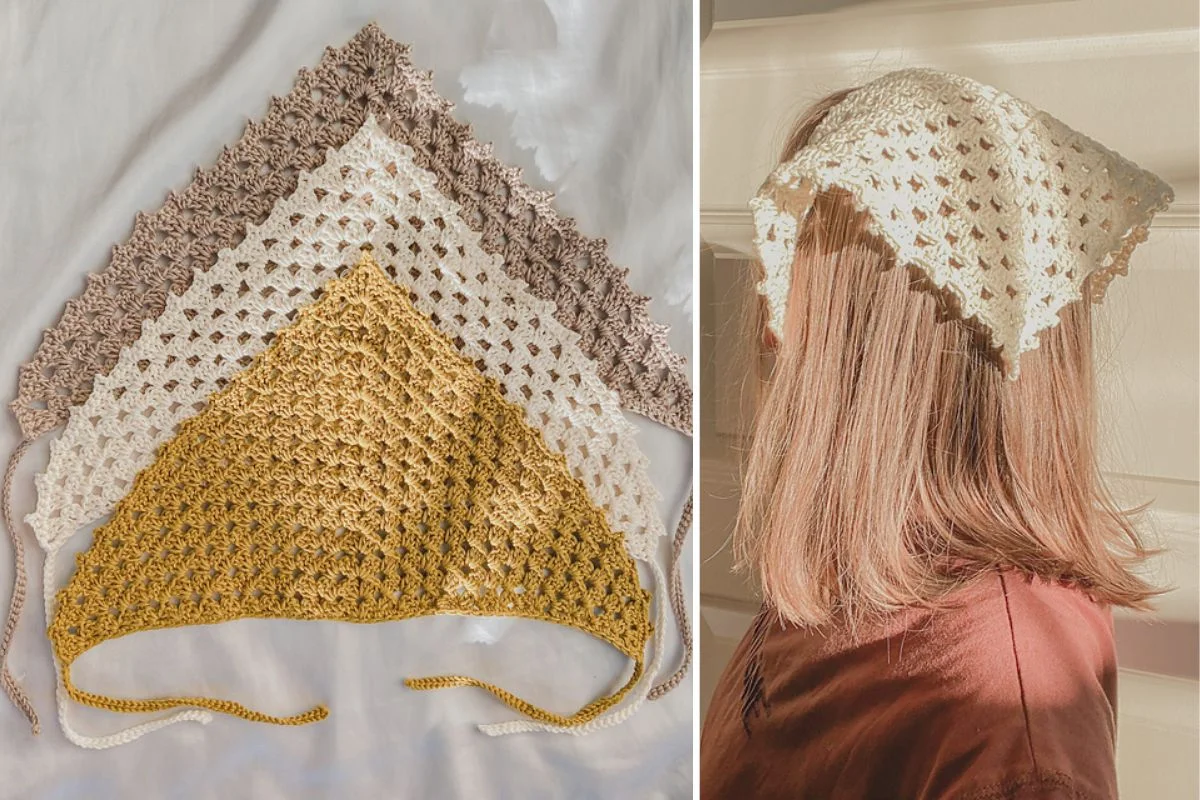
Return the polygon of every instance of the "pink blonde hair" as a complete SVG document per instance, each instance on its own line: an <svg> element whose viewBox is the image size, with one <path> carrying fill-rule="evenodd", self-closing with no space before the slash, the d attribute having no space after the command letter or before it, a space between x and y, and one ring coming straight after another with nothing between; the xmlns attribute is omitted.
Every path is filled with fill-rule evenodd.
<svg viewBox="0 0 1200 800"><path fill-rule="evenodd" d="M870 234L847 194L836 190L819 193L798 237L783 336L774 346L774 366L755 419L733 544L738 567L757 574L767 603L785 619L798 624L857 623L903 607L936 605L949 591L997 567L1076 585L1100 603L1142 608L1156 591L1132 570L1149 555L1126 514L1114 503L1102 481L1096 464L1091 303L1073 302L1062 311L1060 325L1043 333L1039 349L1024 354L1019 381L1006 381L973 326L954 317L947 299L926 285L918 272L898 268L887 246ZM814 128L847 91L817 102L797 123L781 157L785 161L806 143ZM760 305L758 321L760 341L770 342Z"/></svg>

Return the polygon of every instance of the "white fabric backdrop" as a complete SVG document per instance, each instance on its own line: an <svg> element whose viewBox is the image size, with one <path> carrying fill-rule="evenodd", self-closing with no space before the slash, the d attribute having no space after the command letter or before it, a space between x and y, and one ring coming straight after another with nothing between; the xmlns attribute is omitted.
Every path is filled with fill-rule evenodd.
<svg viewBox="0 0 1200 800"><path fill-rule="evenodd" d="M264 110L269 95L286 93L297 71L374 19L394 38L412 43L415 64L435 70L435 85L505 160L525 167L529 183L558 192L558 206L590 234L607 237L615 262L630 267L633 288L653 297L653 317L672 326L671 344L691 356L692 215L691 4L685 0L598 2L543 0L352 2L210 0L6 0L0 11L0 398L13 397L17 371L90 271L103 267L111 245L127 236L134 212L158 207L167 189L180 187ZM408 798L677 798L690 796L692 679L616 728L584 737L538 734L491 739L476 731L475 724L513 719L515 714L478 689L410 692L401 679L453 671L493 681L551 709L575 708L612 687L627 665L612 648L572 629L537 622L438 618L374 625L248 620L214 626L146 633L105 644L76 663L77 683L116 696L147 697L177 691L244 700L268 712L292 713L326 701L330 719L301 729L262 725L220 716L208 727L182 723L110 751L82 751L65 741L54 718L52 662L41 610L40 552L27 532L32 596L9 661L43 716L43 734L35 741L17 710L0 704L0 798ZM645 420L636 420L670 530L690 482L690 441ZM126 727L138 718L72 706L72 719L82 733L100 735ZM44 441L25 458L13 497L18 516L33 509L32 476L47 459ZM6 546L0 561L0 599L7 603L13 572ZM19 439L15 422L7 413L0 425L0 443L7 452ZM671 625L668 667L679 657L677 637ZM88 545L90 533L79 533L73 551ZM682 565L690 598L691 558ZM61 583L73 564L63 557Z"/></svg>

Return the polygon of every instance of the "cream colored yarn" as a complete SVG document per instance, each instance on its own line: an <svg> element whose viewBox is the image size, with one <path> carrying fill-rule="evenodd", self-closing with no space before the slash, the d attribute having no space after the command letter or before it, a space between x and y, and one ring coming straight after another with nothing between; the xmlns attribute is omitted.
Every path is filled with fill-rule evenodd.
<svg viewBox="0 0 1200 800"><path fill-rule="evenodd" d="M1057 324L1060 308L1082 298L1082 284L1091 274L1090 299L1099 301L1112 277L1126 272L1131 251L1144 239L1152 216L1173 201L1172 189L1159 178L1025 102L968 78L924 68L892 72L847 95L815 129L807 146L773 172L751 204L756 228L755 243L766 274L759 288L770 304L770 327L781 335L798 228L808 210L810 193L836 187L848 191L870 219L870 229L893 248L898 265L918 267L949 298L962 318L974 320L986 331L1008 378L1018 377L1020 354L1038 347L1038 333Z"/></svg>

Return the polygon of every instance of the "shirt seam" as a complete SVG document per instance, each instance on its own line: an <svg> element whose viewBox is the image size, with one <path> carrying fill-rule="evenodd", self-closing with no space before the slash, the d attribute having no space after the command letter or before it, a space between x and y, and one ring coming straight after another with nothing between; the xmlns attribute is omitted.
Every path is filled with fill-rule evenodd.
<svg viewBox="0 0 1200 800"><path fill-rule="evenodd" d="M1012 800L1018 798L1031 789L1059 788L1068 791L1074 800L1100 800L1096 796L1080 787L1069 774L1059 771L1048 771L1032 770L1018 776L982 786L966 795L961 796L960 800Z"/></svg>
<svg viewBox="0 0 1200 800"><path fill-rule="evenodd" d="M1013 654L1014 663L1028 747L1034 773L1040 773L1039 767L1033 741L1029 710L1025 690L1020 658L1016 640L1015 627L1005 577L1001 572L999 578L1004 602Z"/></svg>

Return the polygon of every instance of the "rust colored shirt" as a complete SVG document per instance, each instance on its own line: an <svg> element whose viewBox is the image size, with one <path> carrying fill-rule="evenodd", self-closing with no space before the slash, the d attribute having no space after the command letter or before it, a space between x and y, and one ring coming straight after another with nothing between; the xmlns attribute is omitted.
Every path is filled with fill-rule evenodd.
<svg viewBox="0 0 1200 800"><path fill-rule="evenodd" d="M761 612L731 659L714 692L701 737L701 797L707 800L770 798L928 800L950 798L957 800L1104 800L1117 797L1115 758L1116 664L1111 611L1074 589L998 572L952 594L949 609L905 612L851 640L845 632L781 625L773 612Z"/></svg>

